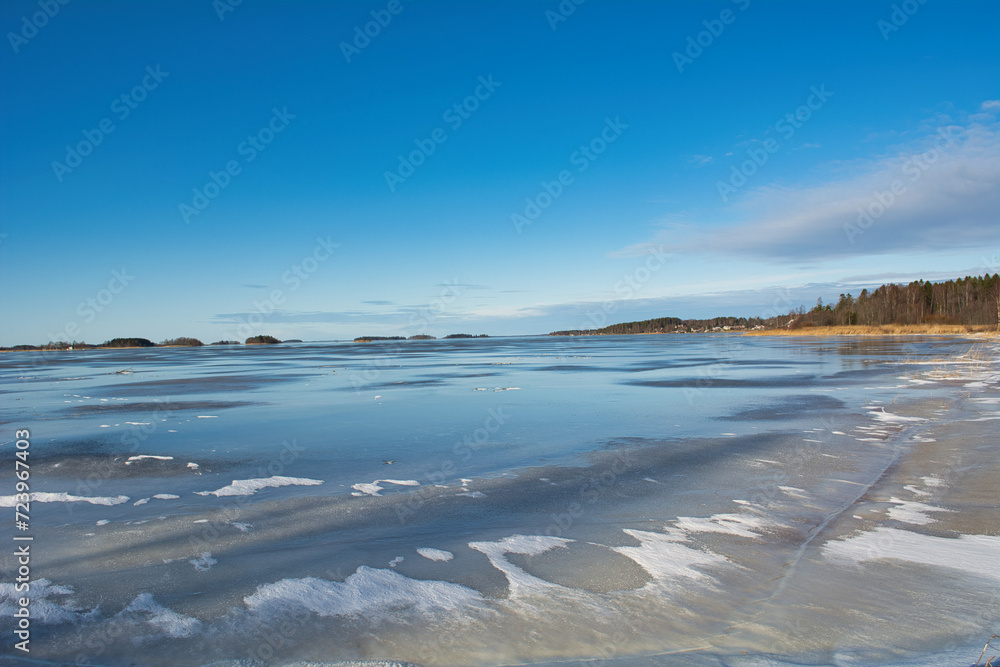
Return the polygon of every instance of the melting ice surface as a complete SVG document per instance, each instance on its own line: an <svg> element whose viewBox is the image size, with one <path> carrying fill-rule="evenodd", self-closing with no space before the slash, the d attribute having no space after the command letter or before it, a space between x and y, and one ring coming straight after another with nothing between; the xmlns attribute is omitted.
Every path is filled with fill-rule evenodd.
<svg viewBox="0 0 1000 667"><path fill-rule="evenodd" d="M8 423L32 430L32 659L95 665L423 664L436 665L581 664L598 659L621 665L972 664L1000 612L996 420L1000 415L996 346L952 339L776 339L719 335L409 341L402 344L300 344L263 348L111 350L2 356L0 391L31 398L14 404ZM13 617L21 591L0 582L0 616ZM19 502L11 486L0 491L0 507Z"/></svg>

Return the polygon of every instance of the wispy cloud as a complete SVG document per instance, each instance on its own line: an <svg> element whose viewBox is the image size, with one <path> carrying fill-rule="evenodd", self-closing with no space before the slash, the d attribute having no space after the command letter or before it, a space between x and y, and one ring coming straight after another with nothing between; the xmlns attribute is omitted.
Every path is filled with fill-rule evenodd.
<svg viewBox="0 0 1000 667"><path fill-rule="evenodd" d="M841 281L846 285L861 285L899 283L907 283L918 280L935 281L944 281L966 276L980 276L991 272L991 267L985 265L976 267L952 271L893 272L845 276Z"/></svg>
<svg viewBox="0 0 1000 667"><path fill-rule="evenodd" d="M845 165L829 165L830 180L807 185L772 185L750 189L732 210L745 220L739 224L710 225L710 229L672 226L646 241L621 250L617 255L639 255L651 250L734 255L767 260L816 260L859 255L875 255L988 246L1000 242L1000 229L997 212L1000 208L1000 135L996 116L1000 102L984 102L979 113L964 118L961 123L926 124L919 136L877 158Z"/></svg>
<svg viewBox="0 0 1000 667"><path fill-rule="evenodd" d="M263 319L269 323L312 323L355 324L359 319L369 317L372 313L365 311L342 311L336 312L275 310L267 314ZM236 325L259 318L262 314L255 312L237 312L235 313L220 313L213 315L210 321L215 324Z"/></svg>
<svg viewBox="0 0 1000 667"><path fill-rule="evenodd" d="M385 327L402 327L411 325L415 318L426 317L430 311L428 305L418 306L405 305L386 310L303 311L285 310L280 309L269 312L263 318L265 322L275 324L348 324L354 326L375 325ZM232 325L259 319L262 315L257 312L215 313L209 321L214 324ZM451 320L462 319L467 316L457 311L436 310L432 312L433 320L445 323Z"/></svg>

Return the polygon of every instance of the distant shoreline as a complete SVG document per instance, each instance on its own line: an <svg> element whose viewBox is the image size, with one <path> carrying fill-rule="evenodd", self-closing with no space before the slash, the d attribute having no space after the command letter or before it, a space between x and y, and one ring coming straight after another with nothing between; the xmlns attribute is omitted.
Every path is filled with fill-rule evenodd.
<svg viewBox="0 0 1000 667"><path fill-rule="evenodd" d="M975 325L922 324L914 325L838 326L810 326L791 328L746 330L742 329L693 333L679 332L645 332L614 334L552 332L546 336L589 337L667 335L726 335L794 337L849 337L853 336L876 337L899 336L973 336L979 338L1000 338L1000 333L995 325ZM96 345L74 348L31 347L26 349L17 349L9 347L0 347L0 353L21 352L58 352L131 349L177 349L197 347L233 347L229 345L216 344L199 346L158 344L153 346L123 346L107 347ZM342 343L364 344L373 341L408 342L416 340L390 337L363 337L350 341L335 341ZM474 336L460 335L438 340L477 338L488 338L484 335ZM240 347L268 346L260 343L236 344ZM545 334L525 334L525 336L545 336ZM296 339L282 342L301 342Z"/></svg>

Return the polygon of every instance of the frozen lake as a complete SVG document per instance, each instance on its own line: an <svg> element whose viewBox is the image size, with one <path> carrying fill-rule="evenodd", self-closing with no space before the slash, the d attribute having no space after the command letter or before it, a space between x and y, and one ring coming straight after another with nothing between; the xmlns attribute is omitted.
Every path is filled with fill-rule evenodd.
<svg viewBox="0 0 1000 667"><path fill-rule="evenodd" d="M426 665L502 665L604 660L623 665L932 664L972 665L1000 615L1000 446L997 342L944 338L806 338L674 335L582 338L543 337L3 354L0 359L5 428L0 454L13 470L15 429L31 429L31 660L90 665L279 665L389 660ZM12 617L21 594L14 591L15 559L1 560L0 616ZM0 491L13 527L13 477ZM23 656L5 640L0 658L16 665Z"/></svg>

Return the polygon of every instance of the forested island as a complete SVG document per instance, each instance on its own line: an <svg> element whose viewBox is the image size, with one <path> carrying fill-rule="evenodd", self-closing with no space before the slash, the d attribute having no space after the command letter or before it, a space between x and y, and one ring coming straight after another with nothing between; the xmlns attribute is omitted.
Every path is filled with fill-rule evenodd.
<svg viewBox="0 0 1000 667"><path fill-rule="evenodd" d="M950 333L964 330L969 332L996 329L1000 320L1000 273L978 277L968 277L936 283L921 280L902 285L889 283L872 290L863 289L855 299L850 293L840 295L836 304L823 304L821 298L811 310L801 307L783 315L766 318L754 317L721 317L706 319L684 319L669 317L616 324L597 329L556 331L548 335L557 336L724 332L728 331L821 333L827 331L834 333Z"/></svg>
<svg viewBox="0 0 1000 667"><path fill-rule="evenodd" d="M155 347L201 347L205 345L200 339L189 337L182 337L171 339L167 339L157 344L148 339L139 337L113 338L101 344L96 345L78 341L70 342L60 341L39 345L18 345L10 347L0 347L0 351L80 350L93 349L150 348ZM221 340L209 344L215 346L269 344L278 344L284 342L302 342L292 340L282 341L272 336L262 335L250 337L244 342L228 340Z"/></svg>

